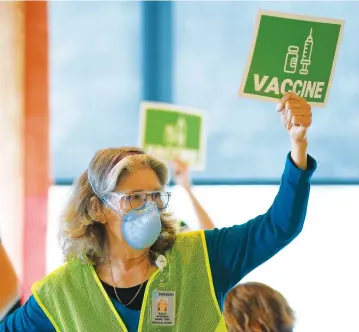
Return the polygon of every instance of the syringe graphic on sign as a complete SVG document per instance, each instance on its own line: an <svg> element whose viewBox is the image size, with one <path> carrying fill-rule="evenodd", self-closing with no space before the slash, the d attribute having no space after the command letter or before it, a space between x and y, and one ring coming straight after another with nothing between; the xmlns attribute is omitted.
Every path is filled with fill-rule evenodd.
<svg viewBox="0 0 359 332"><path fill-rule="evenodd" d="M308 73L308 67L311 63L311 57L314 43L312 35L312 27L310 30L310 33L305 42L301 61L300 62L300 63L302 67L299 72L302 75L307 75Z"/></svg>
<svg viewBox="0 0 359 332"><path fill-rule="evenodd" d="M308 75L308 67L311 63L311 59L313 48L314 43L312 35L312 29L311 27L309 35L306 40L303 48L302 57L300 61L301 69L299 70L299 74L304 75ZM295 74L297 70L299 47L294 45L290 45L288 49L285 60L284 69L284 73Z"/></svg>
<svg viewBox="0 0 359 332"><path fill-rule="evenodd" d="M186 121L183 117L179 117L176 124L174 125L166 125L164 129L164 137L165 145L168 146L180 147L184 147L186 146L187 136L187 125Z"/></svg>

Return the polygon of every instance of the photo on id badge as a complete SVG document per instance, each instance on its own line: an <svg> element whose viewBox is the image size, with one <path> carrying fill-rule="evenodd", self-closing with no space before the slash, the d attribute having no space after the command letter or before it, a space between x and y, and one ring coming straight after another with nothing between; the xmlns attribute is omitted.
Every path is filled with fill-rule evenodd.
<svg viewBox="0 0 359 332"><path fill-rule="evenodd" d="M159 326L174 326L175 320L175 291L157 291L157 290L153 292L152 299L152 324Z"/></svg>

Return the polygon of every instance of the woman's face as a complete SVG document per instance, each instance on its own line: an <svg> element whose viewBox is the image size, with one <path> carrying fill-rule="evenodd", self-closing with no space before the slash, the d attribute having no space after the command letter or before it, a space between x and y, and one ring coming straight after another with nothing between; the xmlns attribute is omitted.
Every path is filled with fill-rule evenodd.
<svg viewBox="0 0 359 332"><path fill-rule="evenodd" d="M160 301L159 306L159 311L162 312L166 312L167 310L167 303L164 301Z"/></svg>
<svg viewBox="0 0 359 332"><path fill-rule="evenodd" d="M118 187L116 188L116 192L121 193L128 195L144 193L156 191L160 191L162 187L156 174L151 168L140 168L134 170L130 173L126 174L121 180ZM105 217L107 222L107 227L110 232L117 237L122 239L121 227L122 225L122 219L123 215L132 209L131 205L130 205L128 200L124 197L119 201L122 211L122 216L117 213L112 210L109 206L105 205L104 210ZM137 202L137 195L131 196L132 206ZM151 201L151 196L148 196L146 200ZM139 198L142 195L138 195Z"/></svg>

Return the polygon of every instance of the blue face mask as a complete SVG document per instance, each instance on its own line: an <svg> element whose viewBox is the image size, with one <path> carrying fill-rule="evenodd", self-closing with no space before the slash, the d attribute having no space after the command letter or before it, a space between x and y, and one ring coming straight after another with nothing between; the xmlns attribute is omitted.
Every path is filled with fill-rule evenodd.
<svg viewBox="0 0 359 332"><path fill-rule="evenodd" d="M153 202L147 202L141 209L137 210L132 210L125 214L122 221L122 231L125 241L134 249L140 250L144 249L149 248L155 243L158 238L160 234L162 225L160 216L161 216L160 212L157 207Z"/></svg>

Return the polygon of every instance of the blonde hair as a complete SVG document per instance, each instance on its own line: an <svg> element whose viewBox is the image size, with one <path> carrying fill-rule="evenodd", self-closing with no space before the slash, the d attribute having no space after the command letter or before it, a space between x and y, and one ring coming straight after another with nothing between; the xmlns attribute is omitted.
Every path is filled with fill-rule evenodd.
<svg viewBox="0 0 359 332"><path fill-rule="evenodd" d="M76 258L81 258L84 262L92 264L97 264L104 261L105 257L105 249L106 233L104 225L97 221L91 208L91 198L96 197L102 209L103 203L100 198L115 190L123 177L128 173L133 171L135 167L148 167L154 170L163 188L169 183L169 175L167 167L164 163L145 153L141 149L129 147L130 148L111 148L98 151L93 158L88 168L73 185L72 192L61 219L61 226L59 235L63 253L67 261ZM173 246L175 240L177 228L177 223L170 213L162 212L161 215L162 229L159 238L151 248L150 257L153 262L156 258L156 253L162 253L169 249Z"/></svg>
<svg viewBox="0 0 359 332"><path fill-rule="evenodd" d="M293 311L284 297L279 292L264 284L255 282L250 282L243 284L239 284L229 292L226 298L224 306L224 316L226 323L229 332L253 332L256 328L262 332L288 332L292 331L295 319Z"/></svg>

